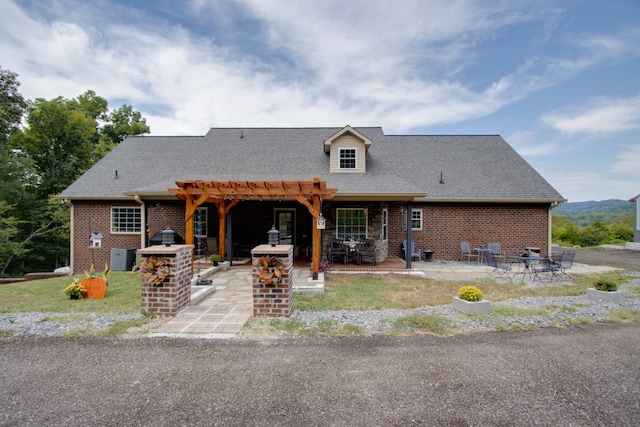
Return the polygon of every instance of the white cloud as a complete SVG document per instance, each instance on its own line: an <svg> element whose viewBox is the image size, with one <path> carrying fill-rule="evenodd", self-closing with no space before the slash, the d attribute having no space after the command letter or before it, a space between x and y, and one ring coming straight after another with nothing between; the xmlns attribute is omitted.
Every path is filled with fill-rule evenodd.
<svg viewBox="0 0 640 427"><path fill-rule="evenodd" d="M601 136L640 128L640 95L631 98L621 99L615 99L603 97L591 100L586 107L575 108L570 111L550 113L542 118L543 122L555 129L568 135L585 134L589 136Z"/></svg>
<svg viewBox="0 0 640 427"><path fill-rule="evenodd" d="M239 4L202 0L195 0L187 7L176 9L174 2L156 2L145 11L100 1L70 5L66 0L47 2L52 7L26 9L9 0L0 0L0 44L5 68L17 72L26 98L63 96L74 97L89 89L108 99L113 108L126 101L145 115L154 134L202 134L210 126L323 126L349 123L355 125L382 125L387 132L400 133L437 124L455 123L488 115L534 91L558 82L559 69L576 71L593 63L576 61L560 66L547 59L532 58L511 73L508 69L488 87L472 87L455 76L479 60L484 45L514 25L532 22L554 22L560 11L537 3L525 5L508 2L434 1L407 0L401 7L389 1L327 1L305 2L247 0ZM196 16L200 26L237 30L234 18L240 6L255 20L250 30L278 59L260 56L257 47L222 41L210 34L194 32L162 18L173 12L185 19ZM552 150L553 144L538 146L537 154ZM151 13L155 6L163 13Z"/></svg>
<svg viewBox="0 0 640 427"><path fill-rule="evenodd" d="M640 178L640 149L640 145L633 146L626 146L623 151L617 155L617 160L613 166L613 172L630 176ZM640 188L640 180L639 178L635 185L638 191Z"/></svg>
<svg viewBox="0 0 640 427"><path fill-rule="evenodd" d="M634 182L624 178L616 177L610 174L605 170L588 172L571 170L557 171L559 170L539 170L543 175L554 188L565 198L570 202L616 199L628 200L638 193L638 182Z"/></svg>

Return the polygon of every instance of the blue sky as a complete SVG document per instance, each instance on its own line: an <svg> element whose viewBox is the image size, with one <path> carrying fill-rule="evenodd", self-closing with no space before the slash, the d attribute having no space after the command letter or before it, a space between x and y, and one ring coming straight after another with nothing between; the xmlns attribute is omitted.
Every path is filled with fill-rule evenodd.
<svg viewBox="0 0 640 427"><path fill-rule="evenodd" d="M29 99L62 97L73 98L90 89L108 100L112 109L129 103L146 117L153 135L203 135L211 127L382 126L386 134L500 134L569 201L628 199L640 193L640 3L636 0L515 1L397 0L237 0L148 1L64 0L0 0L0 67L18 73L22 95Z"/></svg>

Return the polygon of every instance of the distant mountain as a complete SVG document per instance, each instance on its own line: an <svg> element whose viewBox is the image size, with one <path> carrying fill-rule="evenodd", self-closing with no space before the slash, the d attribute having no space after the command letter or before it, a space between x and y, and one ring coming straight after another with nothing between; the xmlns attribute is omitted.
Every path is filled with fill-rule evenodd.
<svg viewBox="0 0 640 427"><path fill-rule="evenodd" d="M611 200L565 203L553 209L553 215L561 215L581 226L587 225L597 221L608 223L616 219L634 215L634 204L626 200L612 199Z"/></svg>

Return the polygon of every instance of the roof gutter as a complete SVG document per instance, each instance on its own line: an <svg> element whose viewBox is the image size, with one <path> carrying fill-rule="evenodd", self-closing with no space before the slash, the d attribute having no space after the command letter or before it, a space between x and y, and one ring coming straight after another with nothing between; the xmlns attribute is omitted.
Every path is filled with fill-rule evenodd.
<svg viewBox="0 0 640 427"><path fill-rule="evenodd" d="M441 203L445 202L460 203L514 203L533 204L550 203L557 204L567 202L567 199L561 198L506 198L502 199L480 198L438 198L436 197L432 198L425 198L416 199L413 201L424 202L436 202Z"/></svg>

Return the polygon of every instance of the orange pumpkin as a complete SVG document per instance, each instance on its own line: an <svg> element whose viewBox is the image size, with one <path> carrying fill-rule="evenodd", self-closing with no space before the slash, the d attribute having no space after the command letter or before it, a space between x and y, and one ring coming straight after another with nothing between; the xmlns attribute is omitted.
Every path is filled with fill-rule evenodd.
<svg viewBox="0 0 640 427"><path fill-rule="evenodd" d="M103 278L96 278L88 277L81 280L81 285L84 286L87 291L84 295L84 298L92 298L99 299L103 298L106 294L107 288L107 281Z"/></svg>

